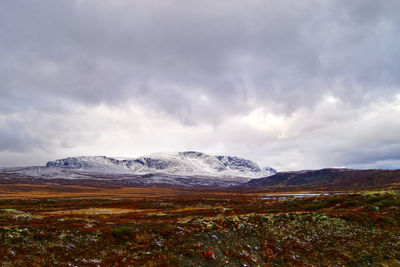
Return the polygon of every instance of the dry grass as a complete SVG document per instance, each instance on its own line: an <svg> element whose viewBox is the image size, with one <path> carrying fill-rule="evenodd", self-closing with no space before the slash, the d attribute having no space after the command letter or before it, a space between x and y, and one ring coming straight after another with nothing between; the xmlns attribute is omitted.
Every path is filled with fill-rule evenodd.
<svg viewBox="0 0 400 267"><path fill-rule="evenodd" d="M62 185L42 185L20 184L13 185L0 185L0 199L20 199L43 198L66 198L70 197L77 198L114 198L118 197L125 198L162 197L170 197L179 195L183 193L180 190L167 188L145 188L123 187L116 187L112 188L102 187L68 186Z"/></svg>
<svg viewBox="0 0 400 267"><path fill-rule="evenodd" d="M220 199L249 198L257 198L260 192L234 190L230 190L218 188L214 189L207 188L203 189L183 188L144 187L122 187L112 186L112 187L64 185L46 185L24 184L0 184L0 199L27 199L50 198L62 198L85 199L97 198L108 199L122 198L137 199L150 198L148 199L161 198L167 198L206 199L215 198Z"/></svg>
<svg viewBox="0 0 400 267"><path fill-rule="evenodd" d="M146 211L147 212L151 210L147 210L139 209L141 210L136 209L132 209L114 208L89 208L87 209L82 209L66 210L62 210L42 213L42 215L99 215L103 214L105 215L120 214L138 212L142 212Z"/></svg>

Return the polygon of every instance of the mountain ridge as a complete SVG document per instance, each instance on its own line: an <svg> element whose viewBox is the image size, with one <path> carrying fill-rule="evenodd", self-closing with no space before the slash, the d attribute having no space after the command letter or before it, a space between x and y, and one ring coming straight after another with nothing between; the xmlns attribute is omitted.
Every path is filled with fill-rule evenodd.
<svg viewBox="0 0 400 267"><path fill-rule="evenodd" d="M158 186L175 187L221 187L225 188L239 186L254 178L266 177L277 172L271 168L262 168L255 162L237 157L227 156L216 156L194 151L171 153L156 153L135 158L115 158L103 156L94 156L72 157L47 162L45 166L37 166L13 168L0 168L0 182L7 183L29 182L43 184L53 183L58 184L99 185L106 185L150 187Z"/></svg>
<svg viewBox="0 0 400 267"><path fill-rule="evenodd" d="M226 177L258 178L265 177L275 174L277 172L272 168L262 168L256 163L250 160L231 156L215 156L195 151L183 151L185 152L167 153L155 153L145 156L134 158L115 158L103 156L92 156L70 157L47 162L45 167L57 167L67 169L77 169L82 171L117 172L136 174L150 174L150 173L193 176Z"/></svg>

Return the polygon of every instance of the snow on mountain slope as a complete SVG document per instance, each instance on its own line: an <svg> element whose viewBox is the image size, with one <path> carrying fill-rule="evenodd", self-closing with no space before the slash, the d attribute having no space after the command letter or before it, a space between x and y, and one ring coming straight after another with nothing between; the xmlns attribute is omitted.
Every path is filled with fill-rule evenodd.
<svg viewBox="0 0 400 267"><path fill-rule="evenodd" d="M4 174L8 177L30 177L37 178L52 179L56 178L61 179L78 179L86 177L85 173L81 173L67 169L58 168L56 167L51 167L33 166L31 167L10 168L6 168L0 171L0 173Z"/></svg>
<svg viewBox="0 0 400 267"><path fill-rule="evenodd" d="M144 186L149 187L184 187L188 188L203 187L233 187L242 185L251 179L239 177L235 179L227 178L218 178L206 176L192 176L174 175L162 173L142 174L137 174L118 172L90 172L88 169L84 170L67 168L35 166L33 167L11 168L4 168L0 169L0 182L8 184L13 183L21 183L71 185L84 185L86 186L97 185L127 186L140 187Z"/></svg>
<svg viewBox="0 0 400 267"><path fill-rule="evenodd" d="M235 157L225 156L214 156L199 152L190 151L185 152L171 153L158 153L131 159L118 159L101 156L87 157L75 157L62 159L54 161L49 161L45 167L57 167L65 169L73 169L81 171L108 173L150 174L166 174L186 176L198 176L217 177L226 179L230 178L234 179L239 177L246 178L258 178L270 176L277 172L271 168L261 168L255 163L249 160Z"/></svg>

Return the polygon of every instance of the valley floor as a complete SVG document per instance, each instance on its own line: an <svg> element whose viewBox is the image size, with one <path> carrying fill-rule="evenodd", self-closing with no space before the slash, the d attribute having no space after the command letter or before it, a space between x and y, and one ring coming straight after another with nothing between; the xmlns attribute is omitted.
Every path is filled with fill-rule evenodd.
<svg viewBox="0 0 400 267"><path fill-rule="evenodd" d="M262 199L264 192L173 189L169 188L111 188L46 185L0 185L0 261L3 266L369 266L400 266L400 192L392 190L354 192L338 195L327 195L298 198L291 197Z"/></svg>

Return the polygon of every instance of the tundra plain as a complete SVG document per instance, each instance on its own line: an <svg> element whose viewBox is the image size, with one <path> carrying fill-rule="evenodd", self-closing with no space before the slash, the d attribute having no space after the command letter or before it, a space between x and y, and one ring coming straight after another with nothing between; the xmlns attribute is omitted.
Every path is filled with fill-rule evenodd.
<svg viewBox="0 0 400 267"><path fill-rule="evenodd" d="M3 266L243 266L396 266L400 264L400 195L398 190L362 191L351 191L334 194L324 189L317 192L326 194L301 198L283 197L263 199L264 195L282 194L289 191L198 189L103 187L55 185L2 184L0 188L0 258ZM300 188L294 193L307 193Z"/></svg>

